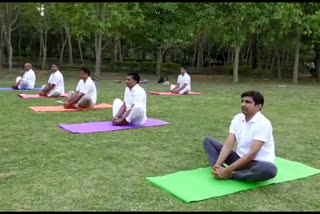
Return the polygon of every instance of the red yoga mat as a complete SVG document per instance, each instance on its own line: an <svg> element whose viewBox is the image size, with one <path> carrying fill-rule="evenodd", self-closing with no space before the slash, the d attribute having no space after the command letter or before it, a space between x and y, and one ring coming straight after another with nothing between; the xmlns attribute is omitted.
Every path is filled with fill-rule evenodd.
<svg viewBox="0 0 320 214"><path fill-rule="evenodd" d="M177 94L169 92L154 92L150 91L149 93L153 95L168 96L174 96L189 95L201 95L202 93L197 92L193 92L186 94Z"/></svg>
<svg viewBox="0 0 320 214"><path fill-rule="evenodd" d="M96 105L95 106L91 108L87 108L69 109L64 108L64 106L45 106L33 107L29 107L32 111L37 112L72 112L88 110L108 109L110 109L112 108L112 105L104 103Z"/></svg>
<svg viewBox="0 0 320 214"><path fill-rule="evenodd" d="M24 99L32 99L47 98L59 98L68 97L68 94L66 93L61 96L47 97L49 96L41 96L38 94L18 94L18 96Z"/></svg>

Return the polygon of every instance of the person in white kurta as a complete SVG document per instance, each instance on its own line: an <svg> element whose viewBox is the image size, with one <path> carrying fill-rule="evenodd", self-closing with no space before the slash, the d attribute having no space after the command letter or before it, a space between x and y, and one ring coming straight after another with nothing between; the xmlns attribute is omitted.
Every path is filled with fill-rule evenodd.
<svg viewBox="0 0 320 214"><path fill-rule="evenodd" d="M91 78L90 76L91 72L86 68L82 68L80 74L80 81L79 81L75 92L71 91L69 92L68 101L68 102L64 104L65 109L66 108L90 108L94 106L96 104L97 100L97 92L95 84Z"/></svg>
<svg viewBox="0 0 320 214"><path fill-rule="evenodd" d="M131 124L134 125L143 125L147 120L147 111L146 106L147 102L147 98L145 90L139 85L140 77L137 73L128 73L126 83L127 86L125 90L124 97L124 102L120 99L115 99L113 103L113 119L112 121L113 125L118 126Z"/></svg>
<svg viewBox="0 0 320 214"><path fill-rule="evenodd" d="M38 94L41 96L46 96L50 97L59 96L63 95L65 93L64 86L64 79L62 73L58 70L60 70L60 68L58 64L52 64L51 69L52 72L49 78L48 83L47 85L44 85L42 91Z"/></svg>
<svg viewBox="0 0 320 214"><path fill-rule="evenodd" d="M32 64L28 63L27 62L24 66L25 73L24 74L22 77L20 76L17 77L16 80L15 84L12 85L12 88L17 89L23 90L28 89L33 89L35 85L36 80L36 76L32 68Z"/></svg>
<svg viewBox="0 0 320 214"><path fill-rule="evenodd" d="M173 85L173 83L170 87L170 91L173 93L180 94L187 94L191 92L191 79L187 72L187 69L184 67L182 67L180 71L182 73L178 76L177 85Z"/></svg>

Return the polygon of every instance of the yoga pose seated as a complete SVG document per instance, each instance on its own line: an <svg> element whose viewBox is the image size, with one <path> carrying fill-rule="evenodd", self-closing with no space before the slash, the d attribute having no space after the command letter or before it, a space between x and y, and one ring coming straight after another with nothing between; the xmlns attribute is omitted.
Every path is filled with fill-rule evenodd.
<svg viewBox="0 0 320 214"><path fill-rule="evenodd" d="M68 102L64 104L65 109L66 108L89 108L93 107L96 103L97 99L97 93L95 84L91 78L90 75L91 72L86 68L82 68L80 74L80 81L79 81L75 92L71 91L69 92L68 97Z"/></svg>
<svg viewBox="0 0 320 214"><path fill-rule="evenodd" d="M180 71L182 73L178 76L177 85L173 85L173 83L170 87L170 91L173 93L180 94L186 94L190 92L191 92L191 79L189 75L187 73L187 69L186 67L182 67Z"/></svg>
<svg viewBox="0 0 320 214"><path fill-rule="evenodd" d="M275 150L272 125L268 119L260 112L264 103L264 98L261 93L254 91L248 91L241 94L242 102L242 112L233 117L229 130L229 135L224 145L223 145L216 140L210 137L206 137L204 141L204 148L213 168L212 173L216 179L232 179L243 181L263 181L275 177L277 173L277 169L274 163L275 157ZM237 149L235 153L232 149L236 141L237 143ZM228 166L224 166L225 162Z"/></svg>
<svg viewBox="0 0 320 214"><path fill-rule="evenodd" d="M113 125L118 126L131 124L136 125L143 125L147 121L146 110L146 95L145 91L139 84L140 78L139 74L135 73L128 73L126 83L127 87L125 88L124 101L119 99L115 99L113 103L113 119L112 121Z"/></svg>
<svg viewBox="0 0 320 214"><path fill-rule="evenodd" d="M62 73L58 70L60 70L60 68L58 64L52 64L51 69L52 72L49 78L48 83L47 85L43 86L43 88L41 92L38 94L41 96L46 96L51 97L60 96L64 94L65 93L64 88L64 79Z"/></svg>
<svg viewBox="0 0 320 214"><path fill-rule="evenodd" d="M12 86L13 89L21 89L19 90L33 89L35 85L36 79L35 73L34 72L32 68L32 64L28 63L27 62L24 66L25 73L24 74L21 78L21 76L18 76L16 79L16 81Z"/></svg>

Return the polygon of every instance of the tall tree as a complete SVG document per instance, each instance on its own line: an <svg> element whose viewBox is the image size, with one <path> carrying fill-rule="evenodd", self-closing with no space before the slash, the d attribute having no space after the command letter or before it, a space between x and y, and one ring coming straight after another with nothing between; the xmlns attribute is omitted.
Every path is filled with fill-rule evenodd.
<svg viewBox="0 0 320 214"><path fill-rule="evenodd" d="M13 66L13 58L12 37L12 32L18 28L19 26L18 22L18 18L21 12L21 8L19 4L13 3L2 3L4 4L0 4L0 10L2 14L1 21L2 21L1 25L2 25L1 31L5 41L5 45L8 52L8 58L9 70L12 70Z"/></svg>

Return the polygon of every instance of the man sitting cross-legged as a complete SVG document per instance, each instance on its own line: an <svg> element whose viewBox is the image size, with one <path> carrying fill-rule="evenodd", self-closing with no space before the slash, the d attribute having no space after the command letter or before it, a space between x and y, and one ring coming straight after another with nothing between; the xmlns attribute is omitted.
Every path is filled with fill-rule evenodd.
<svg viewBox="0 0 320 214"><path fill-rule="evenodd" d="M91 78L90 75L91 72L86 68L82 68L80 74L80 81L79 81L75 92L71 91L69 94L68 98L68 102L64 104L65 109L66 108L89 108L93 107L96 103L97 99L97 93L95 84Z"/></svg>
<svg viewBox="0 0 320 214"><path fill-rule="evenodd" d="M216 179L233 179L241 181L263 181L275 177L277 173L277 169L274 163L275 157L274 138L273 140L272 126L269 120L260 112L264 103L264 97L259 92L253 91L248 91L241 94L242 102L242 113L237 114L232 121L229 130L229 135L224 145L223 145L216 140L210 137L206 137L204 141L204 148L213 167L212 172ZM232 151L235 142L237 142L237 148L236 152ZM225 162L229 166L224 166Z"/></svg>
<svg viewBox="0 0 320 214"><path fill-rule="evenodd" d="M32 68L33 67L31 63L26 63L24 66L25 73L24 74L22 77L20 76L19 75L16 79L16 81L12 86L13 89L21 89L19 90L33 89L35 85L36 79L35 73Z"/></svg>
<svg viewBox="0 0 320 214"><path fill-rule="evenodd" d="M42 90L39 94L41 96L46 96L50 97L61 96L65 93L64 86L64 79L62 73L60 72L60 68L58 64L52 64L51 69L52 72L49 78L48 83L48 84L44 86Z"/></svg>
<svg viewBox="0 0 320 214"><path fill-rule="evenodd" d="M113 125L118 126L131 124L134 125L143 125L147 121L146 110L146 103L147 103L145 90L139 85L140 78L139 74L135 73L128 73L126 83L127 86L125 90L124 98L124 102L119 99L115 99L113 103L113 119L112 121Z"/></svg>
<svg viewBox="0 0 320 214"><path fill-rule="evenodd" d="M180 71L182 73L178 76L177 85L173 85L173 83L170 87L170 92L177 94L187 94L191 92L191 79L187 72L187 68L186 67L182 67Z"/></svg>

